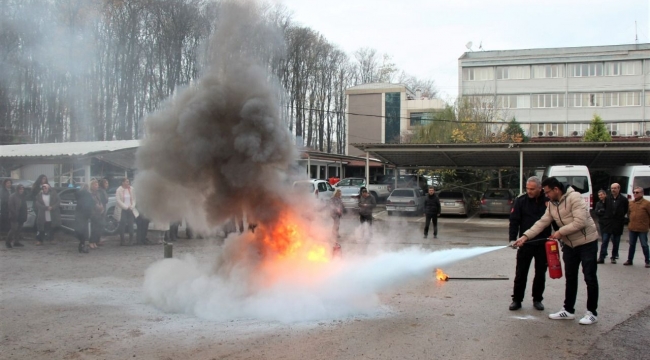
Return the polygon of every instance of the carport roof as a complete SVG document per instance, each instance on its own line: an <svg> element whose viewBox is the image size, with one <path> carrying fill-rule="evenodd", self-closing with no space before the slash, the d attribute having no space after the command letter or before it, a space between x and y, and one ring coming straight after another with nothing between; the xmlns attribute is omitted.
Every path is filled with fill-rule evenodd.
<svg viewBox="0 0 650 360"><path fill-rule="evenodd" d="M375 144L369 143L351 144L373 157L402 168L520 168L520 153L523 157L523 164L525 168L543 167L560 164L585 165L592 169L607 169L628 163L650 164L650 142L615 142L599 143L500 143L478 144Z"/></svg>

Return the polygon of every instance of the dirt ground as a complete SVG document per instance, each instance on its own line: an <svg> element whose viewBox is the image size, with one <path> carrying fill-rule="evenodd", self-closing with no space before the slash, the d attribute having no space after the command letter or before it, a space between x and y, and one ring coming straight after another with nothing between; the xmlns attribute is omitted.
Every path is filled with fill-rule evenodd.
<svg viewBox="0 0 650 360"><path fill-rule="evenodd" d="M544 302L546 310L537 312L527 298L523 310L508 312L515 263L514 250L499 250L449 266L445 271L452 276L510 276L510 281L438 281L433 278L405 283L379 294L383 310L380 315L287 324L250 319L221 322L200 319L191 315L164 313L146 302L142 290L145 269L163 257L162 245L120 247L118 238L109 238L104 246L87 254L78 254L75 239L64 234L57 245L36 246L28 239L24 248L0 250L0 359L11 359L368 359L512 359L526 357L536 359L648 359L647 336L650 325L650 269L644 269L640 248L633 267L607 264L599 268L600 289L599 322L591 326L580 326L577 321L550 321L547 315L562 308L564 280L548 280ZM504 244L507 220L442 218L438 240L422 239L418 219L410 219L406 222L377 222L376 229L404 227L404 236L393 241L396 248L415 245L431 249ZM220 250L221 239L181 240L174 245L174 257L189 253L203 261L210 261ZM579 316L585 311L586 291L581 279L576 309ZM358 221L351 217L344 220L342 233L352 231ZM345 235L342 240L344 252L360 245L346 240ZM621 254L627 254L627 240L621 243Z"/></svg>

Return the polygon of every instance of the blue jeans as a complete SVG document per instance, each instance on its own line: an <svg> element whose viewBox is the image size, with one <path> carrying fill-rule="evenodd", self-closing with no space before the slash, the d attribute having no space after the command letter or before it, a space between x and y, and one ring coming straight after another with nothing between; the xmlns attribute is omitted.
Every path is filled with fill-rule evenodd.
<svg viewBox="0 0 650 360"><path fill-rule="evenodd" d="M599 293L599 288L597 276L597 260L598 246L597 241L593 241L586 244L572 248L567 245L563 246L563 252L562 257L564 261L566 277L564 309L571 313L575 313L575 305L578 288L578 274L580 265L582 262L582 270L587 288L587 309L597 316L597 309Z"/></svg>
<svg viewBox="0 0 650 360"><path fill-rule="evenodd" d="M634 257L637 239L640 239L641 245L642 250L644 255L646 264L650 263L650 254L648 244L648 232L641 232L629 231L629 246L628 261L632 262Z"/></svg>
<svg viewBox="0 0 650 360"><path fill-rule="evenodd" d="M617 235L608 233L602 233L602 244L600 252L600 259L604 259L608 256L607 250L610 238L611 238L612 242L612 259L617 259L619 256L619 247L621 235Z"/></svg>

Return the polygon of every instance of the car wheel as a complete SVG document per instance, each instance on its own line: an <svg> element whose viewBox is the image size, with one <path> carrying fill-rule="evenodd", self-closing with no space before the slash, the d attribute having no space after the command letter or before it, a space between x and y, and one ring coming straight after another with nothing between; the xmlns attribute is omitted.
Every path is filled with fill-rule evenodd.
<svg viewBox="0 0 650 360"><path fill-rule="evenodd" d="M388 216L392 216L393 215L393 211L387 211Z"/></svg>
<svg viewBox="0 0 650 360"><path fill-rule="evenodd" d="M104 234L107 235L113 235L117 234L119 223L113 216L114 212L114 207L108 210L105 220Z"/></svg>

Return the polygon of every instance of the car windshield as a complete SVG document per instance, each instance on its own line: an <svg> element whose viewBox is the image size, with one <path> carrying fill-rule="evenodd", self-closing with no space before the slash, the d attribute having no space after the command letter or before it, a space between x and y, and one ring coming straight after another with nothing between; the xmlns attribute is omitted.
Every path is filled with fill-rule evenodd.
<svg viewBox="0 0 650 360"><path fill-rule="evenodd" d="M409 189L397 189L392 192L391 196L396 197L414 197L414 195L413 190Z"/></svg>
<svg viewBox="0 0 650 360"><path fill-rule="evenodd" d="M510 192L506 191L494 190L496 191L490 191L486 192L485 197L487 199L509 199L510 197L509 193Z"/></svg>
<svg viewBox="0 0 650 360"><path fill-rule="evenodd" d="M463 198L463 194L460 192L443 192L439 193L439 198L442 199L455 199L459 198L461 199Z"/></svg>

